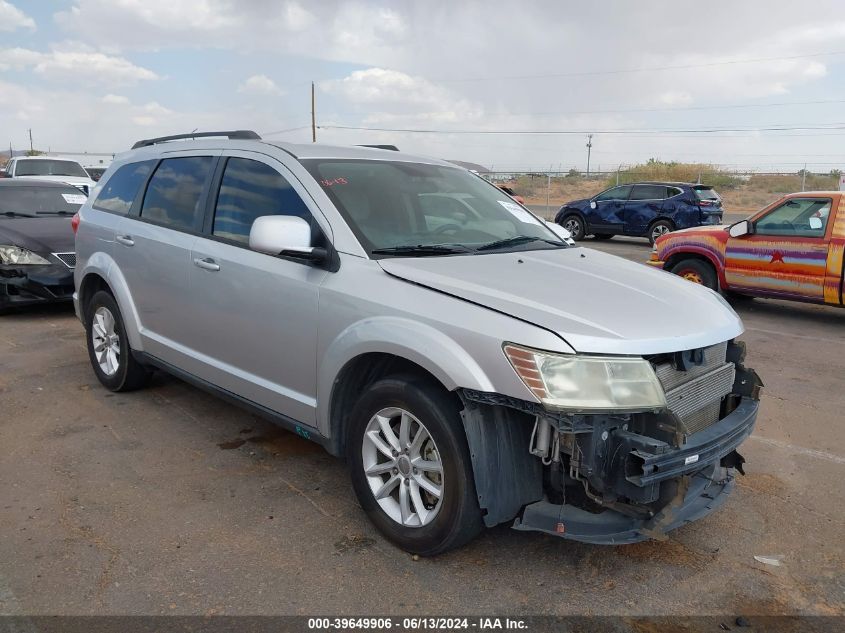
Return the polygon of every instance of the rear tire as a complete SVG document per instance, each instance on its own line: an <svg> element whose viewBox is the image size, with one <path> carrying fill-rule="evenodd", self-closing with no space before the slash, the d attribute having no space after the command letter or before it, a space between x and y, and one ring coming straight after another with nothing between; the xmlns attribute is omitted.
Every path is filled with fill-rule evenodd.
<svg viewBox="0 0 845 633"><path fill-rule="evenodd" d="M574 241L579 241L584 239L586 232L585 224L582 218L577 215L567 215L560 221L560 225L567 229L570 233Z"/></svg>
<svg viewBox="0 0 845 633"><path fill-rule="evenodd" d="M681 261L671 268L671 272L692 282L697 283L718 292L718 279L714 268L710 264L698 259L689 258Z"/></svg>
<svg viewBox="0 0 845 633"><path fill-rule="evenodd" d="M347 445L347 455L354 490L362 507L376 527L391 541L406 551L425 556L433 556L461 546L473 539L482 530L483 522L477 500L471 463L466 438L457 405L443 388L429 380L407 374L383 378L367 389L352 409ZM403 434L402 426L405 422L408 430ZM438 497L429 491L440 492Z"/></svg>
<svg viewBox="0 0 845 633"><path fill-rule="evenodd" d="M102 290L94 294L85 309L85 323L87 347L90 361L95 374L103 386L114 392L122 392L136 390L146 385L150 375L149 371L134 358L126 334L119 307L111 294Z"/></svg>
<svg viewBox="0 0 845 633"><path fill-rule="evenodd" d="M669 220L658 220L649 226L648 233L648 237L651 245L654 245L657 238L674 231L675 227Z"/></svg>

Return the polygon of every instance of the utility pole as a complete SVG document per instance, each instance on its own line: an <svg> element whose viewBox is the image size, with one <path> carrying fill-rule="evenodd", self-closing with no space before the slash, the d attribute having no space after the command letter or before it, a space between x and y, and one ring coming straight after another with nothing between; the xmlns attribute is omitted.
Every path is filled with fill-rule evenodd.
<svg viewBox="0 0 845 633"><path fill-rule="evenodd" d="M30 143L30 147L31 153L34 153L33 143L32 136L32 132L30 127L28 130Z"/></svg>
<svg viewBox="0 0 845 633"><path fill-rule="evenodd" d="M311 83L311 118L312 138L312 142L316 144L316 127L315 104L315 85L313 81Z"/></svg>
<svg viewBox="0 0 845 633"><path fill-rule="evenodd" d="M590 160L593 134L587 134L587 142L586 146L588 150L587 159L586 177L589 178L590 172Z"/></svg>
<svg viewBox="0 0 845 633"><path fill-rule="evenodd" d="M805 162L802 172L802 177L801 192L805 191L805 184L806 180L807 166Z"/></svg>

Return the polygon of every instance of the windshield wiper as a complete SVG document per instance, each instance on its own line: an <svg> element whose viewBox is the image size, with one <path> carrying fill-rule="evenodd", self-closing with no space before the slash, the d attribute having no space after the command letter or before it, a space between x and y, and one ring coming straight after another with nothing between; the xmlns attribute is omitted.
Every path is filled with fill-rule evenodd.
<svg viewBox="0 0 845 633"><path fill-rule="evenodd" d="M37 217L33 214L28 214L15 211L0 211L0 215L3 215L9 217Z"/></svg>
<svg viewBox="0 0 845 633"><path fill-rule="evenodd" d="M35 212L39 215L73 215L76 213L71 211L61 210L54 211L41 211Z"/></svg>
<svg viewBox="0 0 845 633"><path fill-rule="evenodd" d="M532 242L539 241L545 242L552 245L560 247L565 247L566 243L561 241L559 242L538 237L522 236L516 236L488 243L477 248L478 251L495 250L525 244Z"/></svg>
<svg viewBox="0 0 845 633"><path fill-rule="evenodd" d="M372 254L408 255L413 256L432 256L471 252L471 249L464 246L456 245L435 244L433 245L403 245L373 249Z"/></svg>

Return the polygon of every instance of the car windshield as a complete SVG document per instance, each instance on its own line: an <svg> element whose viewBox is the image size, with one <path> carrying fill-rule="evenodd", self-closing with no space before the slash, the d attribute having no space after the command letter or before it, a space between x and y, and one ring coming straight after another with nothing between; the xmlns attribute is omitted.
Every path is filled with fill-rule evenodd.
<svg viewBox="0 0 845 633"><path fill-rule="evenodd" d="M16 215L37 216L59 214L75 214L86 200L86 196L74 187L14 186L0 186L0 219L5 215Z"/></svg>
<svg viewBox="0 0 845 633"><path fill-rule="evenodd" d="M15 172L15 176L66 176L88 178L88 175L78 162L66 160L38 159L36 160L18 160Z"/></svg>
<svg viewBox="0 0 845 633"><path fill-rule="evenodd" d="M377 256L431 256L456 253L469 254L521 250L564 248L566 244L540 220L496 187L463 169L427 164L392 161L326 159L313 159L302 161L341 213L368 253Z"/></svg>
<svg viewBox="0 0 845 633"><path fill-rule="evenodd" d="M721 199L715 190L711 188L694 188L695 193L696 197L700 200L705 200L715 202L720 202Z"/></svg>

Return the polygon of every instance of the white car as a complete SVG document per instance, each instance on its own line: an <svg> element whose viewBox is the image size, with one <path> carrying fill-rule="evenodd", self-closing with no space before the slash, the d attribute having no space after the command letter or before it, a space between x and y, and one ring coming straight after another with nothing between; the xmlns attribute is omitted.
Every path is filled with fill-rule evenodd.
<svg viewBox="0 0 845 633"><path fill-rule="evenodd" d="M29 156L27 157L15 157L10 160L5 169L6 177L15 178L31 178L46 181L62 182L74 186L87 195L92 191L96 184L78 161L44 156Z"/></svg>

